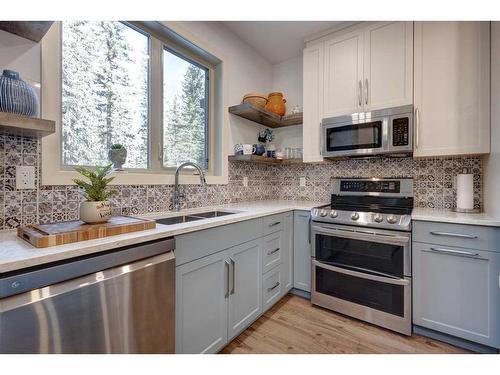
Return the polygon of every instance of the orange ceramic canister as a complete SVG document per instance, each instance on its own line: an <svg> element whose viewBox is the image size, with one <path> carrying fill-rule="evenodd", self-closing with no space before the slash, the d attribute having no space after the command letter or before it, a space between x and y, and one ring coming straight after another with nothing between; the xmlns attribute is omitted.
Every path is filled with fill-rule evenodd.
<svg viewBox="0 0 500 375"><path fill-rule="evenodd" d="M265 107L265 109L276 114L283 117L286 111L286 99L283 98L283 93L279 92L273 92L268 95L268 101Z"/></svg>

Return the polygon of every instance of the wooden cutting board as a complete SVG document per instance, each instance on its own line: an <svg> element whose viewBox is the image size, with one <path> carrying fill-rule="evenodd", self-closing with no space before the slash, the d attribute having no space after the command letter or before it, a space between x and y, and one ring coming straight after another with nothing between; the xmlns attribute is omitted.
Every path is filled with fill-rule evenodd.
<svg viewBox="0 0 500 375"><path fill-rule="evenodd" d="M80 220L56 223L44 224L36 224L19 227L17 231L18 236L29 243L38 248L42 248L99 238L156 228L156 222L152 220L138 218L126 216L117 216L111 218L108 222L97 224L87 224Z"/></svg>

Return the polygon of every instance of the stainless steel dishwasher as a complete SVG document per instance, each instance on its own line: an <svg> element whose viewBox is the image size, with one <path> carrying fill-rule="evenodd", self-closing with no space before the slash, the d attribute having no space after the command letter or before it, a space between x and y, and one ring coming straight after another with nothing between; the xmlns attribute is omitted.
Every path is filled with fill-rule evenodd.
<svg viewBox="0 0 500 375"><path fill-rule="evenodd" d="M173 353L175 348L175 272L174 239L170 238L119 249L28 269L21 272L0 275L0 353Z"/></svg>

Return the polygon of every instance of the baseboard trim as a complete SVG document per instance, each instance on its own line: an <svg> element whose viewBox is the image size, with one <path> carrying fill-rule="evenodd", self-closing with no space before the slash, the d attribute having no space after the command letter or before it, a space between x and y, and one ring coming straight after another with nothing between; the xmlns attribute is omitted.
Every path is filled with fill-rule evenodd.
<svg viewBox="0 0 500 375"><path fill-rule="evenodd" d="M413 333L419 335L424 336L450 344L459 347L479 353L486 354L498 354L498 349L473 342L443 333L439 332L426 328L414 325L413 328Z"/></svg>

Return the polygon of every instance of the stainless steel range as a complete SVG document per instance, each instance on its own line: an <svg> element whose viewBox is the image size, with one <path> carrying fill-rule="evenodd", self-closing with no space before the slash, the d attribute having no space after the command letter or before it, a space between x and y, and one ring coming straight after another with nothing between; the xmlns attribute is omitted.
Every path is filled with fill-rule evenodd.
<svg viewBox="0 0 500 375"><path fill-rule="evenodd" d="M336 179L334 183L333 191L330 205L314 208L311 213L312 273L312 303L407 335L411 335L411 213L413 206L413 179Z"/></svg>

